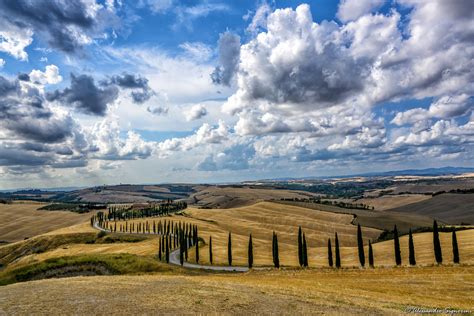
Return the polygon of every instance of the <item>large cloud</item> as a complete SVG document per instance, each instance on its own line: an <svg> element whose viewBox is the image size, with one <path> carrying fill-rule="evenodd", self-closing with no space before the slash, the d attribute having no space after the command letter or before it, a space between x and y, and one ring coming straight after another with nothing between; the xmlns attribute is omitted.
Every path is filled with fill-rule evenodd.
<svg viewBox="0 0 474 316"><path fill-rule="evenodd" d="M147 79L139 75L130 74L125 72L120 75L115 75L110 77L106 80L102 80L97 84L92 76L83 74L79 75L71 74L70 78L71 83L70 86L62 90L57 90L47 93L47 99L50 101L56 101L64 105L68 105L74 107L80 112L91 115L103 116L107 113L108 106L117 100L120 89L132 90L130 94L134 103L143 103L149 100L155 92L149 87ZM33 76L30 73L30 78Z"/></svg>
<svg viewBox="0 0 474 316"><path fill-rule="evenodd" d="M219 66L216 67L211 75L211 78L214 84L230 85L238 66L239 59L240 55L240 37L228 31L227 32L220 34L218 45L219 47Z"/></svg>
<svg viewBox="0 0 474 316"><path fill-rule="evenodd" d="M201 104L197 104L195 105L194 105L190 108L184 112L185 116L187 121L192 121L197 120L202 118L208 114L208 112L205 106Z"/></svg>
<svg viewBox="0 0 474 316"><path fill-rule="evenodd" d="M287 107L302 108L325 108L341 101L363 89L364 78L367 74L366 64L357 62L341 42L338 26L332 22L324 22L320 26L313 22L308 5L301 5L294 11L290 9L277 10L268 17L267 26L268 30L259 34L255 39L241 47L238 77L238 90L228 101L224 108L228 112L236 113L245 107L256 106L265 111L269 108Z"/></svg>
<svg viewBox="0 0 474 316"><path fill-rule="evenodd" d="M472 113L472 97L474 93L474 26L472 22L472 1L460 1L452 6L443 1L430 2L400 1L401 5L410 9L411 13L403 18L394 8L387 14L373 13L384 1L348 1L341 2L339 17L345 24L324 21L319 24L314 22L308 6L303 4L295 9L275 9L261 25L267 28L241 47L236 75L237 90L222 107L225 112L235 115L238 119L234 129L239 136L260 136L256 144L257 156L285 157L297 161L331 160L338 161L343 157L355 160L368 159L372 160L403 159L400 155L453 155L456 149L469 155L470 149L465 145L472 141L470 125L458 126L456 122L448 127L443 119L464 118ZM427 98L435 99L429 109L417 108L396 113L392 123L399 125L413 125L410 130L404 127L386 130L387 123L373 112L374 107L383 104L385 114L390 110L386 102ZM437 137L441 130L448 133L448 137ZM295 141L303 135L305 140Z"/></svg>
<svg viewBox="0 0 474 316"><path fill-rule="evenodd" d="M428 119L437 118L448 119L466 115L474 109L474 103L473 98L465 94L450 96L444 96L438 99L430 105L429 109L419 108L415 108L402 112L398 112L391 122L397 125L414 124Z"/></svg>
<svg viewBox="0 0 474 316"><path fill-rule="evenodd" d="M86 75L77 75L71 74L71 83L70 87L52 92L47 94L47 99L50 101L56 101L66 105L74 106L77 110L86 114L105 116L108 105L117 99L119 90L115 85L101 87L96 85L92 76Z"/></svg>
<svg viewBox="0 0 474 316"><path fill-rule="evenodd" d="M219 121L218 126L212 126L208 123L204 123L195 133L190 136L182 138L174 138L168 139L162 142L158 143L157 148L158 154L164 157L170 154L170 152L183 151L188 151L193 149L197 147L212 144L220 144L229 138L229 127L225 125L224 121Z"/></svg>
<svg viewBox="0 0 474 316"><path fill-rule="evenodd" d="M75 53L80 50L82 46L90 44L94 38L103 37L103 30L109 25L117 22L115 17L111 10L93 0L69 1L60 0L42 1L35 1L21 0L15 1L1 0L0 5L0 50L4 51L19 59L27 59L25 49L32 41L33 34L37 34L53 48L68 53Z"/></svg>
<svg viewBox="0 0 474 316"><path fill-rule="evenodd" d="M54 100L59 101L57 105L50 103L46 98L44 91L44 84L50 84L57 81L56 68L49 67L45 72L37 71L28 75L20 75L24 80L10 79L0 76L0 167L9 174L20 174L24 172L41 172L48 168L58 169L83 167L87 166L91 159L106 160L127 160L147 158L152 154L154 143L145 141L137 134L133 132L128 132L126 137L121 137L119 128L115 121L107 118L91 127L83 127L62 105L63 101L67 103L97 101L94 97L79 98L80 92L90 93L90 86L84 85L75 90L63 90L61 96ZM78 88L77 84L73 83L71 88ZM37 77L33 83L30 77ZM103 94L92 89L93 93ZM85 77L86 81L90 82L90 78Z"/></svg>
<svg viewBox="0 0 474 316"><path fill-rule="evenodd" d="M59 73L59 68L55 65L48 65L45 70L44 72L40 70L36 70L36 69L31 71L28 77L28 79L35 83L43 84L56 84L62 81L62 77Z"/></svg>
<svg viewBox="0 0 474 316"><path fill-rule="evenodd" d="M337 15L340 20L344 22L355 20L360 17L382 6L385 0L341 0L338 9Z"/></svg>
<svg viewBox="0 0 474 316"><path fill-rule="evenodd" d="M130 74L125 72L120 75L117 75L110 77L109 81L104 81L102 85L107 85L114 84L122 88L127 89L132 89L131 96L135 103L143 103L149 100L154 94L153 90L149 87L148 83L148 79L138 75Z"/></svg>

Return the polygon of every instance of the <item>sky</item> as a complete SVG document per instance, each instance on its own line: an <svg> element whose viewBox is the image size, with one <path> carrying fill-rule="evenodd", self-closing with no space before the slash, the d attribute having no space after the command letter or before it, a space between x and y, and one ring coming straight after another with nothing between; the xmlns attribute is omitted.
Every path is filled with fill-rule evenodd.
<svg viewBox="0 0 474 316"><path fill-rule="evenodd" d="M474 158L474 2L470 0L369 0L259 1L103 0L76 0L14 1L0 0L0 189L81 186L126 183L216 183L285 177L324 176L405 169L448 166L473 167Z"/></svg>

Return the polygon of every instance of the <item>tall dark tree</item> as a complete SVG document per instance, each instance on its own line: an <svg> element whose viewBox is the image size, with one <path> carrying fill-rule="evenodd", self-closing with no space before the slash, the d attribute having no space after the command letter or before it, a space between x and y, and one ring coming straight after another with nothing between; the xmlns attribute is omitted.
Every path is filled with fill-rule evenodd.
<svg viewBox="0 0 474 316"><path fill-rule="evenodd" d="M232 241L231 234L229 231L228 240L228 262L229 266L232 266Z"/></svg>
<svg viewBox="0 0 474 316"><path fill-rule="evenodd" d="M248 266L250 270L253 266L253 247L252 236L251 233L249 237L248 248Z"/></svg>
<svg viewBox="0 0 474 316"><path fill-rule="evenodd" d="M273 256L273 261L275 268L279 268L280 267L279 258L278 242L277 235L274 231L273 234L272 250Z"/></svg>
<svg viewBox="0 0 474 316"><path fill-rule="evenodd" d="M395 224L394 229L394 245L395 261L397 266L401 265L402 261L400 249L399 236L397 227Z"/></svg>
<svg viewBox="0 0 474 316"><path fill-rule="evenodd" d="M409 231L409 264L412 265L416 265L416 261L414 244L413 237L411 229Z"/></svg>
<svg viewBox="0 0 474 316"><path fill-rule="evenodd" d="M169 245L168 238L164 237L166 238L165 247L165 258L167 263L169 263Z"/></svg>
<svg viewBox="0 0 474 316"><path fill-rule="evenodd" d="M435 258L437 264L441 264L442 262L442 255L441 246L439 238L438 226L436 220L435 220L433 224L433 242Z"/></svg>
<svg viewBox="0 0 474 316"><path fill-rule="evenodd" d="M213 264L213 260L212 245L212 236L210 236L209 239L209 260L211 265Z"/></svg>
<svg viewBox="0 0 474 316"><path fill-rule="evenodd" d="M158 257L161 262L162 259L162 243L161 241L162 237L160 237L159 244L159 246Z"/></svg>
<svg viewBox="0 0 474 316"><path fill-rule="evenodd" d="M369 254L368 252L369 260L369 265L372 269L374 266L374 259L372 245L371 241L369 239Z"/></svg>
<svg viewBox="0 0 474 316"><path fill-rule="evenodd" d="M190 232L188 230L188 233L185 233L183 240L184 245L184 249L185 261L188 261L188 256L189 240L189 235L186 235Z"/></svg>
<svg viewBox="0 0 474 316"><path fill-rule="evenodd" d="M198 234L197 227L195 227L194 232L194 237L195 251L195 255L196 263L199 263L199 249Z"/></svg>
<svg viewBox="0 0 474 316"><path fill-rule="evenodd" d="M330 238L328 238L328 263L329 267L333 267L333 258L331 242Z"/></svg>
<svg viewBox="0 0 474 316"><path fill-rule="evenodd" d="M302 230L301 226L299 226L298 235L298 253L299 265L302 266L303 266L303 253L302 236Z"/></svg>
<svg viewBox="0 0 474 316"><path fill-rule="evenodd" d="M362 232L360 224L358 224L357 234L358 252L360 264L363 268L365 265L365 257L363 241Z"/></svg>
<svg viewBox="0 0 474 316"><path fill-rule="evenodd" d="M179 242L180 248L180 263L183 267L184 261L184 246L185 248L184 235L182 231L180 233L180 244Z"/></svg>
<svg viewBox="0 0 474 316"><path fill-rule="evenodd" d="M336 268L340 268L341 267L341 263L339 247L339 242L337 233L335 233L335 264Z"/></svg>
<svg viewBox="0 0 474 316"><path fill-rule="evenodd" d="M452 234L452 241L453 259L453 263L458 264L459 264L460 261L459 254L457 239L456 233L455 229L453 229Z"/></svg>
<svg viewBox="0 0 474 316"><path fill-rule="evenodd" d="M303 257L303 265L304 267L308 267L308 257L307 244L304 232L303 235L303 247L302 251Z"/></svg>

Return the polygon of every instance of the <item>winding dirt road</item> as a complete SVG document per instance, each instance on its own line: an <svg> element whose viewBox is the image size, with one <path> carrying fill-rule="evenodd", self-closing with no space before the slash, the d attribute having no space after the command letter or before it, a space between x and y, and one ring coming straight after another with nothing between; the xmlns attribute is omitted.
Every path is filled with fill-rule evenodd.
<svg viewBox="0 0 474 316"><path fill-rule="evenodd" d="M183 267L193 269L209 270L213 271L236 272L245 272L249 271L248 267L238 266L217 266L196 264L187 262L183 262ZM174 265L181 266L180 261L180 257L179 248L170 253L170 261L169 263ZM117 234L140 235L159 235L161 234L137 233L115 232L113 233ZM103 231L108 233L112 233L111 231L103 228L99 226L97 220L93 225L94 228L100 231Z"/></svg>

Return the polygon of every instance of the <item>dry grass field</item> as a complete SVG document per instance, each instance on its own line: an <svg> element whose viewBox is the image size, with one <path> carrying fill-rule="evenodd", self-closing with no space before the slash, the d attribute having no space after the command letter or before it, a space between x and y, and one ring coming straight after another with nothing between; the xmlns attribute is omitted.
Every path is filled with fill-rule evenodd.
<svg viewBox="0 0 474 316"><path fill-rule="evenodd" d="M407 307L473 310L472 295L474 288L474 229L457 232L461 265L452 266L451 233L440 233L444 265L435 266L431 233L414 234L417 267L408 267L408 237L403 235L400 239L403 262L402 267L394 267L393 240L373 244L376 269L359 269L356 242L356 226L352 225L353 215L319 211L263 201L251 206L227 209L203 209L189 208L181 215L174 215L165 219L198 224L200 236L207 242L209 235L213 237L214 264L225 265L227 260L227 233L232 230L234 265L245 265L247 261L247 249L248 233L253 232L255 269L247 273L234 274L184 270L172 267L153 259L158 249L158 236L149 236L138 242L123 241L110 243L104 241L91 243L84 241L97 238L97 230L91 228L87 217L82 223L62 228L28 239L0 247L0 255L11 253L13 248L21 256L8 264L0 274L6 275L12 271L67 257L89 262L88 256L99 259L103 256L139 255L135 259L126 257L121 259L127 267L129 260L132 265L128 270L134 275L84 276L56 279L46 279L12 284L0 287L0 314L131 314L193 313L246 314L403 314ZM342 270L327 268L327 238L332 237L335 230L340 234ZM297 227L301 224L307 236L310 269L297 269ZM280 260L284 269L276 270L271 267L271 234L274 229L279 235ZM376 238L381 231L371 228L363 228L364 240ZM200 263L208 263L208 245L200 243ZM29 252L24 250L38 247L42 242L46 243L45 251ZM84 271L70 275L94 275L98 272ZM161 220L166 218L148 218L149 222ZM84 265L70 271L84 269ZM194 259L194 248L189 255ZM107 234L112 237L120 234Z"/></svg>
<svg viewBox="0 0 474 316"><path fill-rule="evenodd" d="M474 194L457 194L447 193L443 194L437 195L427 200L399 207L388 210L389 211L428 216L450 224L459 224L463 223L474 224Z"/></svg>
<svg viewBox="0 0 474 316"><path fill-rule="evenodd" d="M417 194L403 194L401 195L384 195L380 197L372 198L367 198L359 199L354 203L360 203L372 206L377 210L381 211L395 208L418 202L427 200L431 198L431 195Z"/></svg>
<svg viewBox="0 0 474 316"><path fill-rule="evenodd" d="M323 267L327 265L327 238L331 238L334 248L334 232L337 230L340 240L342 265L346 267L358 266L356 242L356 226L351 224L352 216L328 212L319 212L308 209L267 202L263 202L247 207L228 209L187 209L184 216L178 215L166 218L170 220L196 224L199 228L199 236L207 243L200 246L201 263L209 263L208 240L212 235L214 264L221 265L227 264L227 244L228 232L232 231L233 257L234 265L247 265L247 253L248 235L252 232L254 245L254 258L256 266L272 266L271 243L272 231L277 231L279 241L280 259L282 266L297 266L297 239L298 225L301 224L306 235L308 245L309 263L311 267ZM158 239L155 235L138 243L88 244L70 244L42 253L25 256L15 263L24 264L47 259L73 255L106 253L110 254L127 253L139 255L156 255L158 248ZM434 261L431 233L414 234L415 247L418 265L432 265ZM460 251L461 262L474 264L474 229L457 232ZM393 241L386 241L374 244L375 262L377 266L394 266ZM451 233L440 233L445 262L451 262ZM87 223L56 231L49 234L63 234L95 231ZM403 263L407 265L408 251L408 237L403 235L400 239ZM371 228L363 228L364 241L367 245L368 239L375 239L381 231ZM194 258L194 250L190 250L190 258ZM157 221L165 218L154 218L147 221ZM134 220L135 224L141 220Z"/></svg>
<svg viewBox="0 0 474 316"><path fill-rule="evenodd" d="M232 208L251 205L261 201L285 198L308 198L314 196L314 194L308 192L289 190L266 189L260 188L236 187L212 186L208 187L196 187L197 193L193 194L189 200L197 206L201 207L216 208Z"/></svg>
<svg viewBox="0 0 474 316"><path fill-rule="evenodd" d="M15 202L12 204L0 204L0 241L12 242L21 240L61 228L66 227L86 221L90 218L91 214L81 214L65 211L38 211L37 209L45 205L44 203L29 202Z"/></svg>
<svg viewBox="0 0 474 316"><path fill-rule="evenodd" d="M404 212L357 209L352 209L342 208L334 206L307 202L283 201L275 201L280 204L292 205L315 210L318 211L324 211L343 214L354 214L356 217L353 223L356 224L360 224L361 226L370 227L381 230L393 230L395 223L400 231L407 233L410 228L419 227L427 227L432 226L432 220L430 217L421 215Z"/></svg>
<svg viewBox="0 0 474 316"><path fill-rule="evenodd" d="M387 188L387 190L392 190L392 194L398 194L408 192L417 194L432 193L443 191L447 191L459 189L469 189L474 187L474 178L470 177L454 178L444 178L444 180L441 176L438 180L433 180L433 179L425 181L420 180L416 182L408 183L401 183L396 185L392 187Z"/></svg>
<svg viewBox="0 0 474 316"><path fill-rule="evenodd" d="M338 270L321 269L315 270L253 271L242 274L213 274L203 272L199 275L158 275L77 277L64 279L53 279L13 284L0 288L0 314L39 314L43 315L62 314L186 314L192 313L203 314L215 313L222 314L358 314L362 315L375 314L403 314L410 307L468 310L473 310L472 293L474 289L474 266L447 267L406 268L392 268L368 270L353 269L349 270Z"/></svg>

